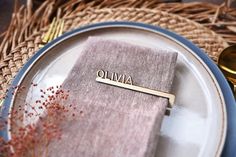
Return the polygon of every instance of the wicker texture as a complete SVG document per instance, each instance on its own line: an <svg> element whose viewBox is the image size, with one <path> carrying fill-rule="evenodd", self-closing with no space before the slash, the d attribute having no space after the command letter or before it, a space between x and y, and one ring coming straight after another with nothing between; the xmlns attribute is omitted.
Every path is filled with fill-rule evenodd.
<svg viewBox="0 0 236 157"><path fill-rule="evenodd" d="M52 7L56 2L46 2L33 14L28 9L24 11L24 7L18 10L17 14L14 14L13 21L5 35L0 49L0 90L5 91L18 71L31 56L39 49L38 47L41 42L41 37L48 29L48 25L50 22L50 17L52 17L53 13L65 20L64 32L72 30L81 26L97 22L112 21L132 21L150 24L171 30L187 38L204 50L212 59L216 61L219 54L228 44L223 38L202 25L180 16L161 11L159 9L165 10L176 14L180 8L179 4L169 7L168 4L157 4L152 1L138 4L137 0L133 3L126 1L104 1L98 4L94 1L89 3L84 3L73 0L63 5L58 9L53 11ZM181 16L185 16L191 19L197 19L202 21L206 21L201 13L197 18L194 15L190 16L190 13L186 15L182 12ZM24 21L19 20L22 15L29 18ZM191 6L187 4L186 8L191 10ZM207 13L214 13L213 10ZM43 10L43 16L40 16ZM27 26L23 27L25 22ZM22 27L21 31L18 27ZM112 8L105 8L108 6ZM31 6L30 2L28 6ZM153 9L146 9L151 8Z"/></svg>

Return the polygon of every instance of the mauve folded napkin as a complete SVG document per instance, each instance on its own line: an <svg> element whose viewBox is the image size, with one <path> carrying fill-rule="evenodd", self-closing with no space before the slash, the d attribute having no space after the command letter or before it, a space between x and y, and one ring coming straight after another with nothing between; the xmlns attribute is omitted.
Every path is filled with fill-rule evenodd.
<svg viewBox="0 0 236 157"><path fill-rule="evenodd" d="M57 149L52 156L83 157L153 157L157 148L158 135L163 117L168 103L167 99L138 92L120 88L105 84L99 83L95 81L98 69L111 72L115 72L121 75L131 76L133 81L133 85L149 88L166 92L170 92L171 87L174 75L177 53L143 47L123 42L95 37L90 37L87 41L84 49L69 75L63 84L63 88L70 89L70 101L77 104L78 108L83 111L83 116L73 123L69 123L64 134L63 132L62 139L57 144ZM66 147L61 143L67 140Z"/></svg>

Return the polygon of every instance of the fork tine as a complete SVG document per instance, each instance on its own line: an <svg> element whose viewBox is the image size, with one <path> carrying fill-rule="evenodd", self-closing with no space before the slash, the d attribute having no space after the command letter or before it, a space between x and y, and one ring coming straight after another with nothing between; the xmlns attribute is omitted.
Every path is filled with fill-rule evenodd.
<svg viewBox="0 0 236 157"><path fill-rule="evenodd" d="M56 39L59 35L60 37L60 32L62 31L63 27L63 20L59 20L58 23L59 23L57 28L56 31L56 32L53 39Z"/></svg>
<svg viewBox="0 0 236 157"><path fill-rule="evenodd" d="M53 40L58 28L59 23L59 19L58 21L57 19L52 29L52 31L50 35L49 34L49 38L48 42L49 42Z"/></svg>
<svg viewBox="0 0 236 157"><path fill-rule="evenodd" d="M55 32L52 36L52 40L56 38L58 35L59 30L60 28L60 24L61 26L60 20L58 20L55 30Z"/></svg>
<svg viewBox="0 0 236 157"><path fill-rule="evenodd" d="M61 25L60 30L58 36L61 36L63 33L64 25L64 21L63 19Z"/></svg>
<svg viewBox="0 0 236 157"><path fill-rule="evenodd" d="M51 23L48 31L45 35L42 40L44 42L42 43L47 43L49 41L51 33L52 33L56 20L54 17L52 22L53 23Z"/></svg>

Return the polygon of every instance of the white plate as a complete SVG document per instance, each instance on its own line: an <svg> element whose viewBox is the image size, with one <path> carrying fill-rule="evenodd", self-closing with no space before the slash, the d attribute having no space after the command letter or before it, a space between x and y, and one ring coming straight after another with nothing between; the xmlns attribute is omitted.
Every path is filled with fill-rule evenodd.
<svg viewBox="0 0 236 157"><path fill-rule="evenodd" d="M62 84L78 58L85 42L89 36L97 36L105 38L118 40L140 45L174 51L178 52L178 58L172 93L176 94L176 103L169 117L165 117L162 125L159 143L157 150L157 157L205 157L220 156L223 148L226 134L226 129L227 125L225 103L221 90L215 77L206 65L197 54L190 49L184 42L178 41L172 36L161 29L153 29L136 24L120 23L110 23L85 28L77 30L66 35L48 45L37 53L18 75L16 83L30 88L30 82L37 83L39 88L46 88L53 85ZM39 93L30 89L26 92L20 93L15 97L6 103L15 107L21 99L25 99L32 104Z"/></svg>

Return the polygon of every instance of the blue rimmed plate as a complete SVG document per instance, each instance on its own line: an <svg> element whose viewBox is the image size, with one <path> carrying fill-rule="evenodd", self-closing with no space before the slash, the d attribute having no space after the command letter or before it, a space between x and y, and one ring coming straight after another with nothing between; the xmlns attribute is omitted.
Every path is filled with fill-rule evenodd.
<svg viewBox="0 0 236 157"><path fill-rule="evenodd" d="M150 47L171 50L178 52L178 57L175 77L173 87L173 92L176 96L176 104L171 113L171 117L165 117L161 128L159 144L157 150L157 156L193 157L214 156L218 156L222 153L223 156L232 157L236 156L236 104L230 89L222 74L214 63L198 48L192 43L178 35L160 28L140 23L120 22L106 22L92 25L77 29L62 36L48 44L33 56L24 66L13 81L13 86L18 85L26 86L26 91L12 96L10 89L8 96L3 105L2 115L6 117L8 113L12 108L17 106L22 99L30 103L35 101L34 97L38 95L37 91L30 90L30 82L38 83L39 88L46 88L53 85L61 84L67 76L78 58L85 42L89 36L98 36L106 38L119 40ZM1 134L8 140L11 136L9 132L3 131Z"/></svg>

